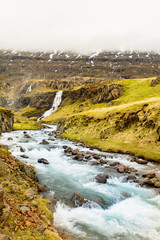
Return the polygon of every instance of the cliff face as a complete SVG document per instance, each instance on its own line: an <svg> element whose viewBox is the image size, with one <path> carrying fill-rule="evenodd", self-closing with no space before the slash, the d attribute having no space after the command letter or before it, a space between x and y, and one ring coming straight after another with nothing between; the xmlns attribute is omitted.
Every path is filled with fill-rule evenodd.
<svg viewBox="0 0 160 240"><path fill-rule="evenodd" d="M13 118L13 113L11 111L4 108L0 108L0 135L3 132L7 132L12 131L13 127L14 117Z"/></svg>

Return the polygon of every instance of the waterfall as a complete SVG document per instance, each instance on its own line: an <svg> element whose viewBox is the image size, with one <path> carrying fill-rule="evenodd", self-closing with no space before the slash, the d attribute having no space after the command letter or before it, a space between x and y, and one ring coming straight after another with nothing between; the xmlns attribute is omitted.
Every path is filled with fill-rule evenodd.
<svg viewBox="0 0 160 240"><path fill-rule="evenodd" d="M37 121L39 121L49 116L55 111L56 111L61 103L62 97L62 95L63 91L59 91L57 92L55 97L51 108L45 112L42 116L37 119Z"/></svg>
<svg viewBox="0 0 160 240"><path fill-rule="evenodd" d="M32 90L32 83L28 88L26 92L27 93L31 92Z"/></svg>

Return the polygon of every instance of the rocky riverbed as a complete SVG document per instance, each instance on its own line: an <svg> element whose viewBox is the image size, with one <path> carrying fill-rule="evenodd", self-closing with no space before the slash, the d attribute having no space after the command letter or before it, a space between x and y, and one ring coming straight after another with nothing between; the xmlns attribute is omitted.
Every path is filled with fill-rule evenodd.
<svg viewBox="0 0 160 240"><path fill-rule="evenodd" d="M44 196L50 199L53 204L52 209L54 212L54 223L57 229L79 239L95 239L99 240L108 239L159 239L158 223L160 220L159 201L160 203L159 190L160 185L159 176L160 171L159 166L160 165L127 155L101 152L97 150L85 147L78 143L74 143L64 139L56 138L55 126L48 129L32 131L17 131L3 134L1 141L9 146L10 151L18 158L26 163L35 166L40 182L40 186L39 191L43 192Z"/></svg>

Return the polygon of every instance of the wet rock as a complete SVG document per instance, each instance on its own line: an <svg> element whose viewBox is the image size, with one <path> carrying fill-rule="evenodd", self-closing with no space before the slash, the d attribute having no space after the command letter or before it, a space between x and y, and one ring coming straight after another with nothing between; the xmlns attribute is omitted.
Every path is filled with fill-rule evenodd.
<svg viewBox="0 0 160 240"><path fill-rule="evenodd" d="M24 155L20 155L20 157L28 159L29 157L27 155L23 154Z"/></svg>
<svg viewBox="0 0 160 240"><path fill-rule="evenodd" d="M80 153L78 148L76 149L71 151L72 155L76 155Z"/></svg>
<svg viewBox="0 0 160 240"><path fill-rule="evenodd" d="M49 161L47 159L43 158L39 159L38 158L38 163L49 164Z"/></svg>
<svg viewBox="0 0 160 240"><path fill-rule="evenodd" d="M101 156L97 154L93 154L93 158L98 160L99 158L100 160Z"/></svg>
<svg viewBox="0 0 160 240"><path fill-rule="evenodd" d="M118 164L120 163L114 162L109 165L112 167L113 167L117 165Z"/></svg>
<svg viewBox="0 0 160 240"><path fill-rule="evenodd" d="M106 174L98 174L95 178L96 182L101 183L106 183L108 178L108 175Z"/></svg>
<svg viewBox="0 0 160 240"><path fill-rule="evenodd" d="M122 195L126 198L130 198L131 196L132 195L126 192L123 192Z"/></svg>
<svg viewBox="0 0 160 240"><path fill-rule="evenodd" d="M156 188L160 188L160 182L158 181L154 183L154 185Z"/></svg>
<svg viewBox="0 0 160 240"><path fill-rule="evenodd" d="M20 151L23 152L27 151L22 147L20 147Z"/></svg>
<svg viewBox="0 0 160 240"><path fill-rule="evenodd" d="M132 172L136 172L138 171L134 168L129 168L129 171Z"/></svg>
<svg viewBox="0 0 160 240"><path fill-rule="evenodd" d="M77 207L81 206L87 202L89 200L85 199L84 198L81 194L77 193L73 193L71 197L68 199L67 198L67 203L72 207Z"/></svg>
<svg viewBox="0 0 160 240"><path fill-rule="evenodd" d="M48 139L48 140L53 141L55 141L55 138L51 137L49 138Z"/></svg>
<svg viewBox="0 0 160 240"><path fill-rule="evenodd" d="M83 158L81 154L78 154L74 157L73 158L74 160L81 161L83 160Z"/></svg>
<svg viewBox="0 0 160 240"><path fill-rule="evenodd" d="M101 159L100 162L102 164L107 164L109 162L107 160Z"/></svg>
<svg viewBox="0 0 160 240"><path fill-rule="evenodd" d="M129 175L127 178L127 180L135 180L136 178L136 176L134 175Z"/></svg>
<svg viewBox="0 0 160 240"><path fill-rule="evenodd" d="M8 137L8 141L10 141L14 139L12 137Z"/></svg>
<svg viewBox="0 0 160 240"><path fill-rule="evenodd" d="M41 192L48 192L49 190L49 188L45 185L38 185L38 191Z"/></svg>
<svg viewBox="0 0 160 240"><path fill-rule="evenodd" d="M152 172L150 172L142 175L142 177L149 178L154 178L156 175L154 171Z"/></svg>
<svg viewBox="0 0 160 240"><path fill-rule="evenodd" d="M119 164L117 168L117 171L120 173L124 173L126 169L126 166L122 164Z"/></svg>
<svg viewBox="0 0 160 240"><path fill-rule="evenodd" d="M65 149L69 147L67 145L63 145L64 150Z"/></svg>
<svg viewBox="0 0 160 240"><path fill-rule="evenodd" d="M70 147L66 147L68 148L65 148L64 152L67 153L71 153L72 152L72 148Z"/></svg>
<svg viewBox="0 0 160 240"><path fill-rule="evenodd" d="M31 138L31 136L27 133L26 133L23 135L27 138Z"/></svg>
<svg viewBox="0 0 160 240"><path fill-rule="evenodd" d="M139 164L147 164L149 162L147 160L139 159L138 159L135 161Z"/></svg>
<svg viewBox="0 0 160 240"><path fill-rule="evenodd" d="M100 161L92 160L88 162L90 163L88 164L93 165L100 165Z"/></svg>
<svg viewBox="0 0 160 240"><path fill-rule="evenodd" d="M44 139L43 138L42 142L39 143L41 144L43 144L46 145L50 143Z"/></svg>

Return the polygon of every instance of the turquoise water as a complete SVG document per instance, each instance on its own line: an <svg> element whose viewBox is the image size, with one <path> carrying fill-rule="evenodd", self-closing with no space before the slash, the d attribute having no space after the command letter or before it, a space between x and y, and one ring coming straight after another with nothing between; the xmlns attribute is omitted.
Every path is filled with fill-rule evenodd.
<svg viewBox="0 0 160 240"><path fill-rule="evenodd" d="M0 140L1 143L9 145L10 151L18 158L23 161L36 167L40 183L45 184L50 188L50 196L58 196L62 198L75 192L82 194L84 198L91 200L80 207L72 208L66 205L59 200L56 205L56 211L54 214L54 223L58 228L61 227L68 233L75 235L80 238L99 240L123 240L148 240L152 239L156 240L160 240L160 196L153 190L140 187L138 184L125 182L123 176L119 177L115 172L109 172L110 177L105 185L95 182L94 178L99 173L106 172L108 169L101 166L93 166L84 162L79 162L64 154L63 145L67 145L73 148L78 148L75 144L66 140L57 139L54 141L48 140L50 132L55 128L53 125L53 129L30 131L26 132L32 137L28 140L24 135L23 131L16 131L9 133L4 133ZM130 157L126 155L105 153L109 162L116 161L143 171L148 171L156 167L150 163L144 166L140 166L136 163L130 162ZM37 160L42 157L47 159L50 164L46 165L38 163ZM102 197L106 204L104 208L98 201L94 202L95 197ZM39 144L44 139L49 141L49 145L45 145ZM78 145L79 150L87 151L88 149ZM126 199L123 193L127 193L132 196ZM25 153L20 152L21 145L26 150ZM26 159L19 156L24 154L30 158ZM8 142L8 137L12 137L14 139ZM97 149L91 151L98 153ZM156 172L160 171L157 167Z"/></svg>

